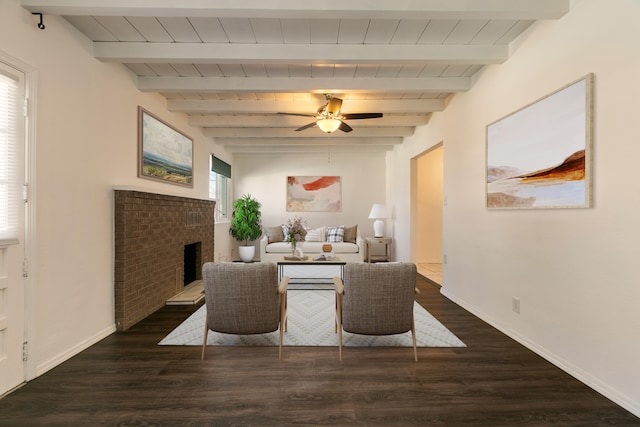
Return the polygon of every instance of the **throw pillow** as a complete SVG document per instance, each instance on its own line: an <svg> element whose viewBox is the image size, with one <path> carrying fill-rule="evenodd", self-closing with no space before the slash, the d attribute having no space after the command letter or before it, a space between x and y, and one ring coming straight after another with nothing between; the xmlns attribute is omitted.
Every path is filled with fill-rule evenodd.
<svg viewBox="0 0 640 427"><path fill-rule="evenodd" d="M357 225L352 226L344 228L344 234L343 238L344 242L356 243L357 233Z"/></svg>
<svg viewBox="0 0 640 427"><path fill-rule="evenodd" d="M288 227L285 225L281 225L281 229L283 234L283 237L281 241L286 241L286 239L288 235Z"/></svg>
<svg viewBox="0 0 640 427"><path fill-rule="evenodd" d="M319 242L324 241L323 234L323 228L314 228L316 229L312 229L308 230L306 235L305 240L311 242Z"/></svg>
<svg viewBox="0 0 640 427"><path fill-rule="evenodd" d="M265 227L265 232L268 238L268 243L281 242L284 240L284 235L282 229L282 227L278 226L276 227Z"/></svg>
<svg viewBox="0 0 640 427"><path fill-rule="evenodd" d="M343 242L344 230L344 226L340 226L338 227L329 227L327 231L327 242L332 243L339 243Z"/></svg>

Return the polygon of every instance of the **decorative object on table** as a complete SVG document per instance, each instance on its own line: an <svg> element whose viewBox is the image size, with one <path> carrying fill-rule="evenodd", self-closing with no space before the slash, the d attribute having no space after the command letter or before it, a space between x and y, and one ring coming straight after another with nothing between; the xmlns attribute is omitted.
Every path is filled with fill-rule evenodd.
<svg viewBox="0 0 640 427"><path fill-rule="evenodd" d="M139 106L138 111L138 152L139 156L138 167L138 177L188 187L193 187L193 140L189 137Z"/></svg>
<svg viewBox="0 0 640 427"><path fill-rule="evenodd" d="M487 209L587 208L591 206L591 157L593 118L593 73L487 126Z"/></svg>
<svg viewBox="0 0 640 427"><path fill-rule="evenodd" d="M238 250L240 259L244 262L251 262L255 255L255 246L248 243L255 240L262 236L260 203L249 194L247 194L236 200L233 205L233 211L231 225L228 232L240 243Z"/></svg>
<svg viewBox="0 0 640 427"><path fill-rule="evenodd" d="M322 249L324 253L328 253L332 251L333 247L330 243L327 243L322 245Z"/></svg>
<svg viewBox="0 0 640 427"><path fill-rule="evenodd" d="M296 247L298 242L304 241L307 231L305 226L306 224L304 220L300 217L294 217L293 219L289 219L287 223L283 228L285 236L284 240L290 243L292 252L292 256L296 257Z"/></svg>
<svg viewBox="0 0 640 427"><path fill-rule="evenodd" d="M377 203L373 205L369 214L369 219L375 219L373 224L374 230L374 237L383 237L384 233L384 223L383 219L387 218L387 211L385 205Z"/></svg>
<svg viewBox="0 0 640 427"><path fill-rule="evenodd" d="M337 176L287 176L287 205L286 210L292 212L337 212L341 211L341 177Z"/></svg>
<svg viewBox="0 0 640 427"><path fill-rule="evenodd" d="M323 253L313 258L314 261L337 261L338 259L333 252L323 252Z"/></svg>
<svg viewBox="0 0 640 427"><path fill-rule="evenodd" d="M290 261L305 261L309 259L309 257L302 254L303 255L299 255L293 254L295 255L285 255L284 258L285 260Z"/></svg>

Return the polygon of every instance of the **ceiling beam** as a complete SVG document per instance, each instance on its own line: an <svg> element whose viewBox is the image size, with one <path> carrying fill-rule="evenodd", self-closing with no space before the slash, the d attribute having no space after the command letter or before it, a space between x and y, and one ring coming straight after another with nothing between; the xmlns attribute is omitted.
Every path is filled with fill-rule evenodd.
<svg viewBox="0 0 640 427"><path fill-rule="evenodd" d="M301 78L238 77L138 77L138 89L144 92L252 92L299 92L330 93L343 92L347 93L364 92L419 92L424 93L465 92L471 89L472 82L470 77L441 77L407 78Z"/></svg>
<svg viewBox="0 0 640 427"><path fill-rule="evenodd" d="M167 101L167 110L177 112L183 112L191 114L204 113L242 113L246 114L257 113L290 112L288 113L313 114L317 111L318 105L307 102L279 101L255 101L233 100L184 100L174 99ZM386 113L411 113L440 112L445 110L445 99L408 99L390 100L382 99L380 100L349 100L344 102L341 112L346 114L351 113L371 112L382 111Z"/></svg>
<svg viewBox="0 0 640 427"><path fill-rule="evenodd" d="M219 127L228 128L232 127L237 128L253 127L288 128L294 128L299 127L313 120L313 118L294 116L266 114L262 115L212 115L189 115L189 125L208 128ZM368 127L409 127L424 126L429 122L430 114L413 114L411 115L385 115L384 117L373 120L360 120L357 124L358 128Z"/></svg>
<svg viewBox="0 0 640 427"><path fill-rule="evenodd" d="M309 138L326 138L328 135L316 127L311 128L304 130L302 134L296 131L292 128L270 128L204 128L204 132L205 136L219 138L298 138L302 137ZM353 139L353 138L374 137L399 137L410 136L414 134L415 128L411 127L371 128L364 128L354 127L353 131L349 133L336 132L339 137ZM355 123L349 123L353 126Z"/></svg>
<svg viewBox="0 0 640 427"><path fill-rule="evenodd" d="M93 56L104 62L149 63L230 64L234 63L251 64L417 64L493 64L502 63L508 59L509 49L507 45L425 45L333 44L277 44L199 43L93 42Z"/></svg>
<svg viewBox="0 0 640 427"><path fill-rule="evenodd" d="M362 145L348 145L344 146L336 145L327 145L321 146L307 145L265 146L238 145L236 146L229 146L225 147L225 151L236 155L248 155L254 157L257 155L278 155L286 153L298 154L301 153L318 154L325 155L329 159L334 155L342 153L353 153L360 154L368 152L388 152L394 150L394 145L374 145L370 146Z"/></svg>
<svg viewBox="0 0 640 427"><path fill-rule="evenodd" d="M236 146L246 145L247 146L291 146L298 147L302 145L321 146L333 145L344 146L373 146L377 145L390 146L402 144L403 137L379 137L345 138L337 134L325 134L326 138L308 138L304 137L294 138L215 138L215 141L218 145L227 146L231 145Z"/></svg>
<svg viewBox="0 0 640 427"><path fill-rule="evenodd" d="M307 2L296 0L218 0L214 2L207 0L156 0L152 2L144 0L20 0L20 4L28 10L53 15L136 16L154 16L158 17L185 16L243 18L260 17L267 18L352 19L363 18L396 19L520 19L528 20L560 18L569 11L570 0L485 0L463 1L440 0L403 1L373 0L352 0L348 1L322 0Z"/></svg>

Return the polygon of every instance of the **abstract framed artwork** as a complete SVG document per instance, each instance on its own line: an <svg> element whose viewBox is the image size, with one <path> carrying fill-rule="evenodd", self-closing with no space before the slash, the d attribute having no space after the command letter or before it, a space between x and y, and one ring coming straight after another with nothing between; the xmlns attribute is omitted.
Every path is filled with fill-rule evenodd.
<svg viewBox="0 0 640 427"><path fill-rule="evenodd" d="M593 115L593 73L582 78L487 126L486 133L487 176L486 181L487 208L494 209L589 208L592 202L591 162Z"/></svg>
<svg viewBox="0 0 640 427"><path fill-rule="evenodd" d="M141 107L138 107L138 176L144 178L187 187L193 187L193 140L189 137L152 114Z"/></svg>
<svg viewBox="0 0 640 427"><path fill-rule="evenodd" d="M286 210L290 212L341 212L341 176L287 176L287 205Z"/></svg>

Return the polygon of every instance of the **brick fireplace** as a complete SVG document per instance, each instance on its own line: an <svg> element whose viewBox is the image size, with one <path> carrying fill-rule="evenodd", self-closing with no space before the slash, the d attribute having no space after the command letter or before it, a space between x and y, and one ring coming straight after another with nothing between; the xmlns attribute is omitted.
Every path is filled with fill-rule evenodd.
<svg viewBox="0 0 640 427"><path fill-rule="evenodd" d="M166 195L137 191L115 189L114 193L115 203L114 217L115 245L114 279L115 295L115 318L117 330L125 330L162 307L166 301L184 289L185 280L201 279L201 265L214 259L214 201ZM188 269L195 267L195 271L185 273L185 262ZM186 251L190 253L188 263L185 255Z"/></svg>

